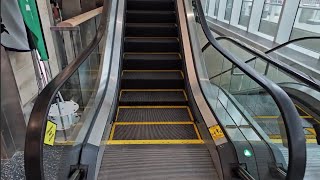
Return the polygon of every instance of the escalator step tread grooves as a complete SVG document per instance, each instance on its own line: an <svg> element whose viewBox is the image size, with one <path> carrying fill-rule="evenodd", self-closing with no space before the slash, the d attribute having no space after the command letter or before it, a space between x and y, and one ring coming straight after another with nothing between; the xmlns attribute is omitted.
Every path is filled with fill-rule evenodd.
<svg viewBox="0 0 320 180"><path fill-rule="evenodd" d="M135 108L120 108L119 110L118 117L116 121L119 122L187 122L192 120L190 116L187 108Z"/></svg>
<svg viewBox="0 0 320 180"><path fill-rule="evenodd" d="M186 140L193 139L198 139L197 135L195 131L194 126L193 124L154 124L150 125L116 125L115 128L114 135L112 140L177 140L188 139Z"/></svg>
<svg viewBox="0 0 320 180"><path fill-rule="evenodd" d="M185 96L183 92L181 91L168 91L162 90L164 91L123 91L121 94L120 101L120 105L173 105L186 105L187 101Z"/></svg>

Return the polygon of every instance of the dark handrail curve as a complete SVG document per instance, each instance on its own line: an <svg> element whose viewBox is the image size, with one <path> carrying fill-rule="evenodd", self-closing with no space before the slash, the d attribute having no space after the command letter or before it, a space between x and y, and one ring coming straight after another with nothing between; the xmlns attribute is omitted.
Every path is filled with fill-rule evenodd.
<svg viewBox="0 0 320 180"><path fill-rule="evenodd" d="M45 128L47 123L47 115L51 104L56 94L61 86L66 82L93 51L98 45L104 34L106 30L107 20L108 6L108 0L104 0L103 10L102 12L99 26L95 36L88 46L63 70L47 85L39 95L36 101L32 110L27 128L26 138L25 143L24 158L25 168L25 175L27 180L40 180L44 179L43 158L43 145L45 132Z"/></svg>
<svg viewBox="0 0 320 180"><path fill-rule="evenodd" d="M289 159L288 170L286 179L295 180L295 179L299 180L303 179L305 171L306 163L306 146L305 139L302 127L300 121L299 115L293 103L287 94L280 87L257 72L248 65L235 57L228 51L222 47L212 35L206 21L200 0L194 0L195 3L200 23L206 37L210 44L226 58L234 64L236 64L240 70L241 70L261 86L272 96L280 110L284 123L288 140L289 152Z"/></svg>
<svg viewBox="0 0 320 180"><path fill-rule="evenodd" d="M255 57L252 58L244 62L246 63L250 62L256 59L256 58L260 58L275 66L279 68L285 72L291 75L295 78L303 82L319 91L320 91L320 81L315 79L300 71L280 61L276 61L272 58L265 54L272 52L271 50L267 51L264 53L258 50L244 44L239 41L238 40L231 37L221 36L222 37L217 37L216 40L226 40L231 42L243 49L244 49L254 55ZM211 79L221 75L233 69L231 68L230 68L210 78ZM282 44L276 47L278 49L284 46L286 46Z"/></svg>

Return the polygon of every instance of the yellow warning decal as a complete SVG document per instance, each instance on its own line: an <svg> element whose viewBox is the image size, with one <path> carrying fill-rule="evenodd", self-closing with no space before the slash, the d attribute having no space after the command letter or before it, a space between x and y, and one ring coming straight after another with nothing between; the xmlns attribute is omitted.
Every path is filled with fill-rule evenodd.
<svg viewBox="0 0 320 180"><path fill-rule="evenodd" d="M223 132L218 124L216 125L215 125L209 128L209 131L211 135L214 140L217 140L226 136L223 134Z"/></svg>
<svg viewBox="0 0 320 180"><path fill-rule="evenodd" d="M46 127L46 130L44 140L44 144L50 145L53 146L55 140L57 125L51 121L48 120Z"/></svg>

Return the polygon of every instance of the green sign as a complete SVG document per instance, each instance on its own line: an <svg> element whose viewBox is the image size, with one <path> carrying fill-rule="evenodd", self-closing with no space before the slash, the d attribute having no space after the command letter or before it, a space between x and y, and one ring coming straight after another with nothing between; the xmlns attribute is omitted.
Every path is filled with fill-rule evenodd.
<svg viewBox="0 0 320 180"><path fill-rule="evenodd" d="M247 149L244 150L244 155L247 157L251 157L253 155L251 151Z"/></svg>
<svg viewBox="0 0 320 180"><path fill-rule="evenodd" d="M48 60L48 56L42 32L42 30L36 4L35 0L18 0L19 5L21 13L23 17L25 23L28 28L32 33L34 43L41 57L41 60Z"/></svg>

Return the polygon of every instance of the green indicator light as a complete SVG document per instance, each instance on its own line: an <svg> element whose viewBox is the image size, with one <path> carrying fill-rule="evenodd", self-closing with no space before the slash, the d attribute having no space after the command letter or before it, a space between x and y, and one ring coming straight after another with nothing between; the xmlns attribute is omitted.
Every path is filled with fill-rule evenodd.
<svg viewBox="0 0 320 180"><path fill-rule="evenodd" d="M252 152L250 150L246 149L244 151L244 155L247 157L251 157L252 156Z"/></svg>

